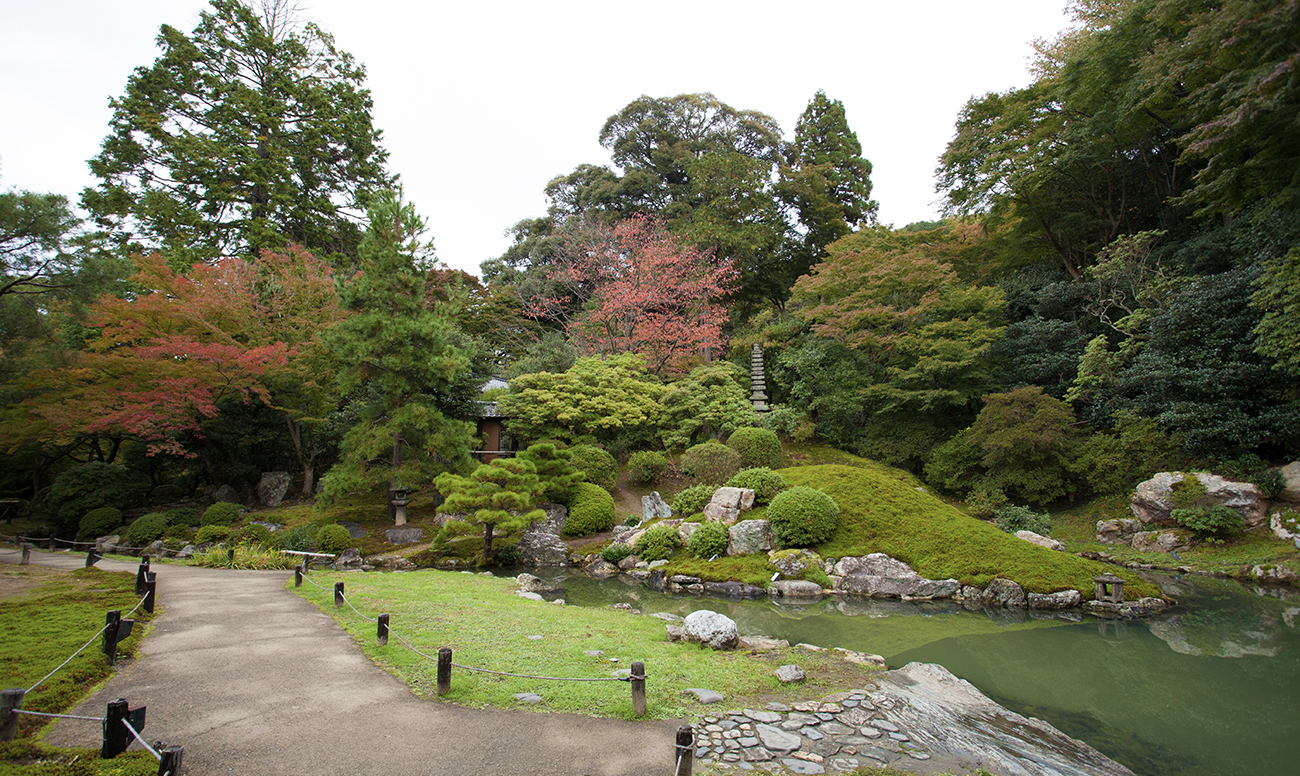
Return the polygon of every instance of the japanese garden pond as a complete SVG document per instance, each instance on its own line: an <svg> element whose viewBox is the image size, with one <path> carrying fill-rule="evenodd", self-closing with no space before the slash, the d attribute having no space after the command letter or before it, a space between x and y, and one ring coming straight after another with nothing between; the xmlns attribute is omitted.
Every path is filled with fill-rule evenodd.
<svg viewBox="0 0 1300 776"><path fill-rule="evenodd" d="M1152 578L1180 603L1174 612L1152 620L1112 621L1077 614L1039 619L1024 611L968 611L950 602L921 603L828 597L811 604L791 604L770 600L732 600L659 593L624 576L602 580L576 575L565 578L562 596L569 605L597 607L626 602L646 613L667 612L683 616L699 609L712 609L735 619L741 632L883 655L892 669L914 661L939 663L1009 709L1047 720L1066 733L1087 742L1142 776L1294 773L1300 753L1300 600L1294 590L1247 587L1234 582L1194 576Z"/></svg>

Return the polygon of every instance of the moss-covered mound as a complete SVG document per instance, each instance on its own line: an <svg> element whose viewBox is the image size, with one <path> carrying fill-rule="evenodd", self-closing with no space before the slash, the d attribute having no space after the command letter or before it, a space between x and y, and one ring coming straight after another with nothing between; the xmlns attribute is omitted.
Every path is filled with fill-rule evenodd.
<svg viewBox="0 0 1300 776"><path fill-rule="evenodd" d="M1159 595L1159 589L1123 569L1033 545L963 513L934 496L874 469L840 465L817 465L780 470L788 485L814 487L830 495L841 509L833 537L814 548L824 557L845 557L881 552L906 562L924 577L935 579L954 578L964 583L983 587L997 575L1015 580L1028 592L1049 593L1073 587L1091 598L1094 577L1108 571L1127 580L1127 596Z"/></svg>

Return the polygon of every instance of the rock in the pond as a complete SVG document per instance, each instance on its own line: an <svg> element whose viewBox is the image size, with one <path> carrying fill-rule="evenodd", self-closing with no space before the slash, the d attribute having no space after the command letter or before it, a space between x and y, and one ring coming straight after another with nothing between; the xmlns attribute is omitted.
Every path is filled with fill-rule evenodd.
<svg viewBox="0 0 1300 776"><path fill-rule="evenodd" d="M724 700L724 696L714 691L703 688L687 688L682 692L694 695L701 704L711 704L720 702Z"/></svg>
<svg viewBox="0 0 1300 776"><path fill-rule="evenodd" d="M592 577L597 579L601 579L616 576L619 571L617 566L599 558L585 567L586 573Z"/></svg>
<svg viewBox="0 0 1300 776"><path fill-rule="evenodd" d="M775 671L775 674L782 683L793 683L803 681L806 677L806 673L800 666L792 664L782 666Z"/></svg>
<svg viewBox="0 0 1300 776"><path fill-rule="evenodd" d="M735 622L724 615L708 610L698 610L686 616L683 621L683 635L686 640L699 643L716 650L732 649L737 646L739 639L738 630Z"/></svg>
<svg viewBox="0 0 1300 776"><path fill-rule="evenodd" d="M538 593L554 593L563 591L563 586L555 582L544 580L534 575L527 573L522 573L517 576L515 580L520 589L527 592Z"/></svg>
<svg viewBox="0 0 1300 776"><path fill-rule="evenodd" d="M853 576L857 575L883 577L900 578L919 577L918 573L907 564L883 553L872 553L866 556L848 557L841 558L835 566L834 573L838 576Z"/></svg>
<svg viewBox="0 0 1300 776"><path fill-rule="evenodd" d="M775 537L769 521L760 519L743 521L729 527L729 538L728 555L747 555L770 550L774 547Z"/></svg>
<svg viewBox="0 0 1300 776"><path fill-rule="evenodd" d="M532 523L524 532L517 545L520 559L522 563L533 566L563 566L568 564L568 547L561 538L561 531L568 515L568 508L560 504L546 503L541 505L546 513L546 518Z"/></svg>
<svg viewBox="0 0 1300 776"><path fill-rule="evenodd" d="M1028 593L1027 600L1029 609L1050 610L1057 610L1077 607L1081 604L1082 598L1079 591L1071 589L1049 594Z"/></svg>
<svg viewBox="0 0 1300 776"><path fill-rule="evenodd" d="M820 598L824 592L820 584L805 580L782 579L771 583L768 589L769 595L776 597L807 598Z"/></svg>

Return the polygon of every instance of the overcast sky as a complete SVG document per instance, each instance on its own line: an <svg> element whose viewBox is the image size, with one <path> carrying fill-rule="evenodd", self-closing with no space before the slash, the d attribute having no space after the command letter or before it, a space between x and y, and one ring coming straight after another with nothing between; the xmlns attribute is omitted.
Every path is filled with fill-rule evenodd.
<svg viewBox="0 0 1300 776"><path fill-rule="evenodd" d="M962 106L972 95L1028 84L1032 39L1052 37L1069 24L1064 0L811 0L782 2L715 0L496 2L301 0L301 15L317 23L366 66L374 103L373 119L409 198L428 221L439 259L477 274L479 262L500 255L510 242L503 232L520 219L545 213L544 185L582 163L608 164L609 156L596 140L604 120L643 93L657 98L707 90L735 108L761 111L775 117L788 139L801 112L818 89L841 101L874 169L872 179L882 221L896 226L937 217L933 172ZM107 132L110 97L121 95L131 70L155 61L157 28L164 22L189 33L206 3L194 0L0 0L0 187L64 193L74 200L92 180L86 166Z"/></svg>

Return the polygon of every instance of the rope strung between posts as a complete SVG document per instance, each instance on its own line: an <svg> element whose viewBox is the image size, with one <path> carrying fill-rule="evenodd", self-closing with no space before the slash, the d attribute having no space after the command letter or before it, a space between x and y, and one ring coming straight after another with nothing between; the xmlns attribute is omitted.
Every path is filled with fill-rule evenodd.
<svg viewBox="0 0 1300 776"><path fill-rule="evenodd" d="M161 756L134 728L124 717L121 721L126 728L145 749L157 759L161 761Z"/></svg>
<svg viewBox="0 0 1300 776"><path fill-rule="evenodd" d="M10 713L20 714L43 717L69 719L102 722L106 721L104 717L95 717L76 715L61 714L37 712L19 709L12 709Z"/></svg>
<svg viewBox="0 0 1300 776"><path fill-rule="evenodd" d="M35 538L18 535L13 538L29 542L48 542L52 540L64 544L93 547L97 542L78 542L51 537ZM151 551L150 547L134 547L123 545L107 545L104 550L118 554L116 551L120 550L134 552L140 552ZM181 551L163 547L153 551L158 553L160 557L164 557L168 554L178 555Z"/></svg>
<svg viewBox="0 0 1300 776"><path fill-rule="evenodd" d="M552 681L595 682L622 681L629 682L633 679L644 679L645 676L582 678L574 678L539 676L497 671L452 663L451 666L470 671L510 677ZM398 633L392 629L390 624L387 632L413 652L429 660L437 662L437 658L429 655L416 648ZM363 614L352 605L344 593L334 590L352 610L364 619L374 623L379 621ZM304 574L303 578L321 590L330 590L311 580Z"/></svg>
<svg viewBox="0 0 1300 776"><path fill-rule="evenodd" d="M43 678L26 691L27 695L31 693L49 679L60 670L65 667L82 652L100 638L109 625L107 622L88 642L75 652L66 660ZM126 616L127 617L136 612L148 597L147 593Z"/></svg>

